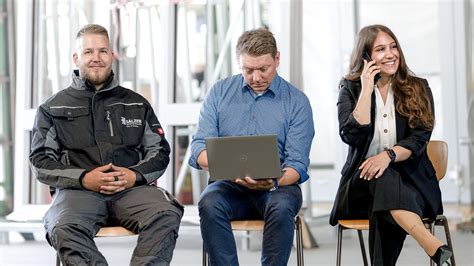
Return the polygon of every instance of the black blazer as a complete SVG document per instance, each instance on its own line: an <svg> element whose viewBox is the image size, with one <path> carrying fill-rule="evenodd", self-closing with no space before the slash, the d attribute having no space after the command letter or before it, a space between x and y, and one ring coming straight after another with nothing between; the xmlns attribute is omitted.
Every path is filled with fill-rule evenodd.
<svg viewBox="0 0 474 266"><path fill-rule="evenodd" d="M371 201L367 182L354 176L366 155L374 134L375 125L375 91L372 95L371 116L371 123L367 125L360 125L352 115L361 91L361 82L342 79L339 85L339 96L337 104L338 108L339 132L342 141L349 145L349 150L346 162L341 171L342 175L333 208L330 217L330 225L336 225L338 219L367 219ZM441 193L434 169L427 155L426 148L432 132L422 127L410 128L408 124L408 118L396 112L397 145L412 150L412 156L405 161L394 163L390 166L402 175L411 178L418 189L430 204L433 215L442 213ZM434 109L433 97L427 81L422 79L427 94L430 100L433 113Z"/></svg>

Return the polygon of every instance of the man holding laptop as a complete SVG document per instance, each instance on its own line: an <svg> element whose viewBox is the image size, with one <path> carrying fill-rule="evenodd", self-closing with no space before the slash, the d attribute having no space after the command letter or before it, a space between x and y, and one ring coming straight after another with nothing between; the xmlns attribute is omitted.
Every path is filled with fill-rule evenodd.
<svg viewBox="0 0 474 266"><path fill-rule="evenodd" d="M264 28L244 32L239 38L236 48L237 59L242 73L219 81L210 89L201 109L197 132L194 137L191 145L192 153L189 164L198 169L211 169L211 182L203 192L199 204L199 211L201 222L201 234L212 265L238 265L235 241L230 224L231 220L261 219L265 221L261 259L262 265L287 265L291 250L294 231L294 219L301 207L302 195L299 185L308 179L309 152L314 134L314 129L311 106L307 97L300 91L277 74L280 57L273 34ZM215 179L212 175L220 164L212 161L211 145L227 145L234 143L227 153L240 152L236 147L247 145L248 149L257 151L238 154L237 159L242 165L244 175L234 171L229 163L229 177ZM259 165L267 167L273 163L263 160L272 156L272 152L253 147L247 141L256 141L252 136L259 136L264 138L257 141L270 143L273 138L282 173L263 177L253 173L251 169ZM216 143L211 144L216 137L230 137L246 136L248 137L225 139L222 144Z"/></svg>

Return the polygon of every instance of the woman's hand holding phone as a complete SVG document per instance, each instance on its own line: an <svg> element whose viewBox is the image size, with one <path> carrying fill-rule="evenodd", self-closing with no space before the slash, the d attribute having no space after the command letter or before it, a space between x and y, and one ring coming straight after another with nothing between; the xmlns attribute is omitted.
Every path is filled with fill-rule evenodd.
<svg viewBox="0 0 474 266"><path fill-rule="evenodd" d="M353 111L353 115L357 122L362 125L368 125L371 121L370 117L371 103L371 96L374 90L374 76L380 72L380 67L375 64L375 61L371 60L369 56L369 60L364 58L363 63L364 64L362 72L360 76L362 89L361 93L359 97L356 105Z"/></svg>
<svg viewBox="0 0 474 266"><path fill-rule="evenodd" d="M364 63L364 67L362 71L361 76L362 90L365 91L372 93L375 84L380 78L380 67L376 65L374 60L372 60L367 52L365 52L363 57Z"/></svg>

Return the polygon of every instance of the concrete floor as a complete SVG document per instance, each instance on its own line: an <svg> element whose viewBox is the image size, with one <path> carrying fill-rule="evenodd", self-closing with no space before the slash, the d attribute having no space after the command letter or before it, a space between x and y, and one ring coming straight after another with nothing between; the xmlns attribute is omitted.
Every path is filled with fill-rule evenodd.
<svg viewBox="0 0 474 266"><path fill-rule="evenodd" d="M35 234L37 240L31 241L24 241L17 233L9 232L9 244L0 244L0 266L19 265L55 265L55 252L47 243L40 234ZM304 257L305 265L335 265L337 240L336 235L336 228L328 225L326 215L307 222L311 231L320 247L304 250ZM171 265L201 265L202 258L201 253L202 243L198 226L185 225L181 227L179 236ZM137 237L122 237L96 238L97 245L111 265L128 265ZM474 235L470 233L464 233L459 231L451 230L457 265L474 265ZM242 233L237 233L238 251L240 265L260 265L260 247L261 235L258 231L252 234L250 249L243 249L242 244L245 240ZM413 239L408 235L397 265L429 265L428 257ZM351 231L344 231L342 265L362 265L362 260L356 232ZM296 250L293 249L288 265L296 265ZM444 242L444 235L441 227L436 227L437 234ZM367 247L367 232L364 232L365 242Z"/></svg>

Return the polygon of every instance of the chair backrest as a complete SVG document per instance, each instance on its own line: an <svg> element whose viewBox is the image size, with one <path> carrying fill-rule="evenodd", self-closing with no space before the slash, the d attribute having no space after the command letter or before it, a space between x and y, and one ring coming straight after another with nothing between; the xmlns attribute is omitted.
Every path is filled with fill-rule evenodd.
<svg viewBox="0 0 474 266"><path fill-rule="evenodd" d="M446 142L437 140L430 140L427 146L427 150L428 156L433 165L434 168L436 172L436 176L439 182L445 175L447 170L448 158L448 146Z"/></svg>

